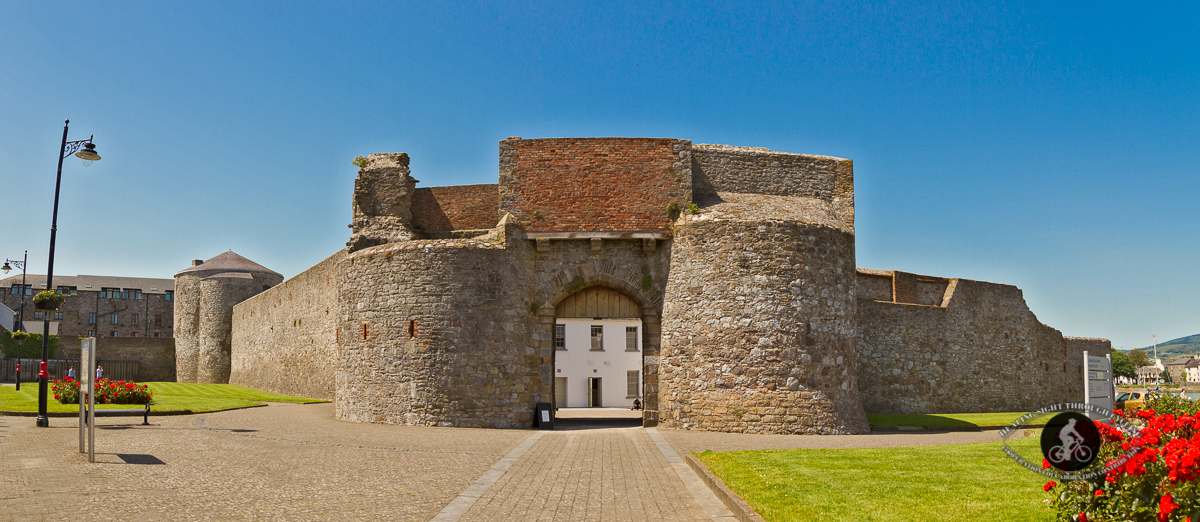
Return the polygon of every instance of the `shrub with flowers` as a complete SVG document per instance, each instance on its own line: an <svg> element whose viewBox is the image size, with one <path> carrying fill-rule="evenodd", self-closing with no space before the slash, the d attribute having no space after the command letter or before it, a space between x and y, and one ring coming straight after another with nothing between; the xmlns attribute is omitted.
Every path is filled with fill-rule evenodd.
<svg viewBox="0 0 1200 522"><path fill-rule="evenodd" d="M147 385L141 385L131 382L101 379L96 381L95 404L152 404L152 394ZM65 404L79 403L80 386L79 381L68 377L61 380L55 379L52 388L56 401Z"/></svg>
<svg viewBox="0 0 1200 522"><path fill-rule="evenodd" d="M1096 423L1103 439L1097 462L1106 467L1121 462L1109 472L1089 479L1058 483L1051 481L1045 484L1044 490L1053 493L1050 503L1060 521L1183 521L1200 520L1200 412L1200 404L1176 397L1162 397L1149 402L1144 410L1128 414L1117 411L1117 415L1125 416L1137 426L1137 433L1127 433L1103 423ZM1049 461L1043 461L1043 467L1050 467Z"/></svg>

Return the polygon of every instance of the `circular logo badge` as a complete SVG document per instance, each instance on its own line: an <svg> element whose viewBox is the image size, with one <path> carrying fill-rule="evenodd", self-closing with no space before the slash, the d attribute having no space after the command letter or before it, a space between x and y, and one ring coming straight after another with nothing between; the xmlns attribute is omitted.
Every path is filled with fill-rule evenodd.
<svg viewBox="0 0 1200 522"><path fill-rule="evenodd" d="M1063 471L1076 471L1088 467L1097 459L1101 441L1101 436L1093 421L1080 412L1063 412L1053 417L1043 429L1040 441L1043 457L1054 467Z"/></svg>

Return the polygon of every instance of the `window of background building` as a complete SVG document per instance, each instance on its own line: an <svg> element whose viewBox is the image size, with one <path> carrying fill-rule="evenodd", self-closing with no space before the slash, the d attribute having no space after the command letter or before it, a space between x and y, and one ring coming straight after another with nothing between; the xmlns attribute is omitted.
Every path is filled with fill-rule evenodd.
<svg viewBox="0 0 1200 522"><path fill-rule="evenodd" d="M154 321L154 326L157 327L161 327L162 325L162 316L160 315L156 315Z"/></svg>
<svg viewBox="0 0 1200 522"><path fill-rule="evenodd" d="M138 336L138 332L134 331L131 331L130 333L130 337L136 337Z"/></svg>
<svg viewBox="0 0 1200 522"><path fill-rule="evenodd" d="M96 331L94 330L89 330L88 329L87 334L89 337L95 337L96 333Z"/></svg>
<svg viewBox="0 0 1200 522"><path fill-rule="evenodd" d="M637 327L626 327L626 351L633 352L638 351L638 344Z"/></svg>
<svg viewBox="0 0 1200 522"><path fill-rule="evenodd" d="M20 295L22 292L22 287L24 290L24 295L32 295L32 285L27 284L23 286L20 284L13 284L10 293L13 295Z"/></svg>
<svg viewBox="0 0 1200 522"><path fill-rule="evenodd" d="M92 325L96 324L97 317L97 313L90 313L89 316L88 324L92 324Z"/></svg>
<svg viewBox="0 0 1200 522"><path fill-rule="evenodd" d="M110 337L115 337L117 336L117 332L115 331L110 331Z"/></svg>
<svg viewBox="0 0 1200 522"><path fill-rule="evenodd" d="M556 350L566 350L565 341L565 325L558 324L555 328L555 346Z"/></svg>
<svg viewBox="0 0 1200 522"><path fill-rule="evenodd" d="M634 398L639 397L639 370L631 370L627 372L627 398Z"/></svg>
<svg viewBox="0 0 1200 522"><path fill-rule="evenodd" d="M119 318L118 314L111 314L111 325L115 325L119 324Z"/></svg>
<svg viewBox="0 0 1200 522"><path fill-rule="evenodd" d="M77 288L72 286L59 286L57 289L58 293L65 295L77 295Z"/></svg>
<svg viewBox="0 0 1200 522"><path fill-rule="evenodd" d="M39 311L35 311L34 314L34 319L43 319L43 312Z"/></svg>
<svg viewBox="0 0 1200 522"><path fill-rule="evenodd" d="M138 314L132 314L131 321L131 325L136 326L138 325Z"/></svg>
<svg viewBox="0 0 1200 522"><path fill-rule="evenodd" d="M165 300L168 301L172 301L174 292L169 290L165 292Z"/></svg>
<svg viewBox="0 0 1200 522"><path fill-rule="evenodd" d="M120 294L120 288L111 288L103 287L101 291L100 297L112 299L113 298L118 298Z"/></svg>
<svg viewBox="0 0 1200 522"><path fill-rule="evenodd" d="M61 320L63 317L63 313L61 312L55 312L54 315L54 319L59 320Z"/></svg>
<svg viewBox="0 0 1200 522"><path fill-rule="evenodd" d="M122 289L120 294L121 298L128 299L141 299L141 289Z"/></svg>
<svg viewBox="0 0 1200 522"><path fill-rule="evenodd" d="M590 329L591 341L591 346L590 351L604 351L602 340L603 332L603 326L599 325L591 325Z"/></svg>
<svg viewBox="0 0 1200 522"><path fill-rule="evenodd" d="M158 338L162 337L161 332L154 332L153 335L153 337Z"/></svg>

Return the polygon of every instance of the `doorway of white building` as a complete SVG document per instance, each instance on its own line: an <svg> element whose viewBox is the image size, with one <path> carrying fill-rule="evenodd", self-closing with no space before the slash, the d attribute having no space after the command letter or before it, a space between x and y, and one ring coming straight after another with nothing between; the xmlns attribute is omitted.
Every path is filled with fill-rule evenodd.
<svg viewBox="0 0 1200 522"><path fill-rule="evenodd" d="M557 408L632 408L634 400L642 399L643 369L642 323L639 308L633 300L618 291L603 286L596 286L581 290L569 296L556 307L555 338L555 397Z"/></svg>

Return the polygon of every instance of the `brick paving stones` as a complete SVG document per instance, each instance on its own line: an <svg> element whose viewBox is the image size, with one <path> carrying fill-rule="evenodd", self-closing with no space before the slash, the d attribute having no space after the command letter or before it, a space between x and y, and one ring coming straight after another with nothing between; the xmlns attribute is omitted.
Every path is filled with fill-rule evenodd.
<svg viewBox="0 0 1200 522"><path fill-rule="evenodd" d="M191 416L151 417L152 426L140 426L141 417L99 417L95 465L78 452L78 432L74 418L51 418L51 429L35 429L33 417L0 417L0 520L58 520L69 517L85 520L430 520L441 514L441 520L731 520L730 516L678 458L692 451L802 447L867 447L956 443L996 440L996 433L898 434L855 436L782 436L692 432L622 425L619 419L576 424L573 429L545 431L415 427L352 423L333 419L333 405L274 404L267 407ZM461 509L446 509L459 502Z"/></svg>

